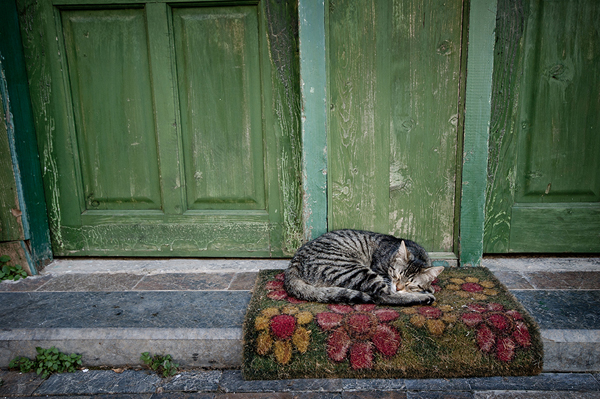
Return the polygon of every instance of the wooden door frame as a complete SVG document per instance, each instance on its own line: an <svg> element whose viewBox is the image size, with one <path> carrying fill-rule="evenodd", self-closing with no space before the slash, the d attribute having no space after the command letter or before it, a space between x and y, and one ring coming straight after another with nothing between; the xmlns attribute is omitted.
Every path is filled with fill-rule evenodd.
<svg viewBox="0 0 600 399"><path fill-rule="evenodd" d="M42 174L34 125L22 44L16 5L15 1L1 1L0 6L0 66L1 94L5 108L11 154L17 189L20 219L23 229L23 239L14 244L22 249L21 254L26 260L31 274L35 274L52 260L53 255L51 250L50 235L42 178Z"/></svg>
<svg viewBox="0 0 600 399"><path fill-rule="evenodd" d="M480 265L483 252L483 233L485 205L485 193L491 106L492 73L495 35L496 0L470 0L468 57L467 62L466 98L461 197L456 199L460 202L459 241L460 265ZM327 152L326 145L327 123L327 90L325 32L326 1L298 0L299 22L300 80L302 108L301 126L303 198L303 223L305 240L313 238L327 231ZM16 105L11 108L19 138L15 151L16 167L21 172L17 179L23 190L23 199L26 204L23 220L27 220L34 258L32 262L38 268L53 257L50 248L49 230L41 176L41 171L34 129L16 7L14 1L2 2L0 16L0 53L3 57L9 96L13 98Z"/></svg>

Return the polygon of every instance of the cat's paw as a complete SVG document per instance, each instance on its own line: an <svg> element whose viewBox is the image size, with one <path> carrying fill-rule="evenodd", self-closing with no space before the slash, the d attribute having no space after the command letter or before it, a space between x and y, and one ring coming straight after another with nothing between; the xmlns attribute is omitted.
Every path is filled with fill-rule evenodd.
<svg viewBox="0 0 600 399"><path fill-rule="evenodd" d="M436 299L434 295L430 293L426 293L424 292L419 294L419 298L420 304L427 305L431 305Z"/></svg>

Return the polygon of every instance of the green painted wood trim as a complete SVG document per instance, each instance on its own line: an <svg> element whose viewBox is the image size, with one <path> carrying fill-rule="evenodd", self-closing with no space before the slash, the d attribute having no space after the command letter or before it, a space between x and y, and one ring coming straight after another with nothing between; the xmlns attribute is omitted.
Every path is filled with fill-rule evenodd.
<svg viewBox="0 0 600 399"><path fill-rule="evenodd" d="M301 126L302 146L302 172L304 193L303 204L304 238L309 240L318 236L327 231L327 108L326 50L325 43L325 5L323 0L318 1L310 0L299 0L299 35L300 73L302 108Z"/></svg>
<svg viewBox="0 0 600 399"><path fill-rule="evenodd" d="M31 107L27 77L16 6L14 1L0 1L0 55L2 59L6 79L7 95L6 101L12 115L12 126L14 130L14 154L17 185L21 185L20 202L25 239L29 240L32 264L31 271L34 274L52 259L48 222L42 180L40 163Z"/></svg>
<svg viewBox="0 0 600 399"><path fill-rule="evenodd" d="M460 231L460 262L462 266L473 266L480 265L483 252L484 218L485 214L485 192L487 177L488 145L491 111L491 97L496 15L497 0L472 0L470 5L468 57L467 68L463 162Z"/></svg>
<svg viewBox="0 0 600 399"><path fill-rule="evenodd" d="M5 111L6 86L2 62L0 59L0 242L15 241L24 239L23 227L21 221L19 196L18 191L21 187L16 183L14 166L15 164L12 155L15 151L10 147L14 147L14 135L10 131L12 123L9 113ZM9 140L9 132L12 134ZM8 114L8 119L4 116Z"/></svg>

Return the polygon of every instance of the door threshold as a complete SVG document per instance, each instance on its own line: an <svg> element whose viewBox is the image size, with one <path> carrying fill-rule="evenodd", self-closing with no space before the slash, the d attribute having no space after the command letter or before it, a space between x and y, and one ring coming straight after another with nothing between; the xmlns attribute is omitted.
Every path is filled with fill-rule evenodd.
<svg viewBox="0 0 600 399"><path fill-rule="evenodd" d="M163 258L159 259L151 258L60 258L53 261L42 270L41 274L51 275L74 274L89 274L106 273L111 274L122 273L146 275L168 273L213 273L236 272L254 272L264 269L286 269L290 259L209 259L187 258Z"/></svg>
<svg viewBox="0 0 600 399"><path fill-rule="evenodd" d="M600 257L596 256L580 256L573 255L568 257L548 255L544 256L533 254L518 256L494 256L488 255L483 257L482 265L493 271L535 272L537 271L554 272L567 272L600 271Z"/></svg>

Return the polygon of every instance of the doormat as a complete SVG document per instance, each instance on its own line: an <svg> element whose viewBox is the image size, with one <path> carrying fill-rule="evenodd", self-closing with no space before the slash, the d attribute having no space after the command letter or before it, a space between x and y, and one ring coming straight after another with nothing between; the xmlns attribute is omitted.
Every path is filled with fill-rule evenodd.
<svg viewBox="0 0 600 399"><path fill-rule="evenodd" d="M281 270L264 270L259 273L244 324L243 376L246 380L305 378L432 378L536 375L542 371L543 349L538 327L531 317L501 283L486 268L447 268L433 284L437 301L430 306L400 307L396 306L325 304L302 301L288 295L283 288L283 274Z"/></svg>

